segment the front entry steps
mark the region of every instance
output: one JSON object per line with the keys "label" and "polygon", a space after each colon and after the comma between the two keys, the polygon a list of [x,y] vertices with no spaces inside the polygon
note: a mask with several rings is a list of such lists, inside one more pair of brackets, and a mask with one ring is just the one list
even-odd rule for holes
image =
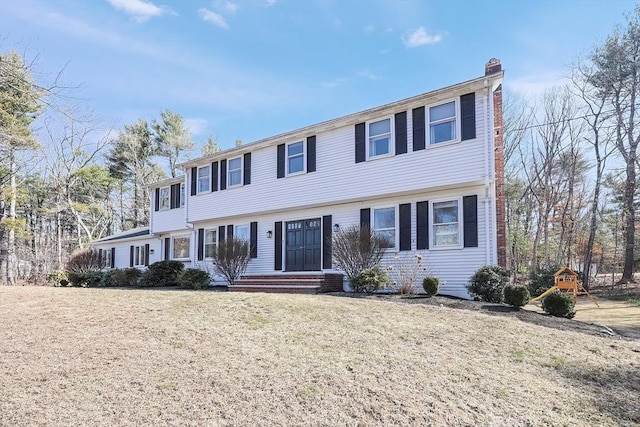
{"label": "front entry steps", "polygon": [[343,292],[343,275],[332,273],[313,273],[311,274],[285,274],[263,275],[244,275],[233,285],[228,286],[228,291],[237,292],[255,292],[278,293],[313,294],[328,292]]}

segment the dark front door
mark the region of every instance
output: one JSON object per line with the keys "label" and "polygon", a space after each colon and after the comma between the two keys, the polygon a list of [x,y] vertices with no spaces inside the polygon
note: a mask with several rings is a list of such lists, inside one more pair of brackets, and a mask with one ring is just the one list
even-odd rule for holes
{"label": "dark front door", "polygon": [[319,271],[321,268],[321,249],[322,245],[321,234],[321,218],[311,219],[287,222],[286,225],[286,246],[285,271]]}

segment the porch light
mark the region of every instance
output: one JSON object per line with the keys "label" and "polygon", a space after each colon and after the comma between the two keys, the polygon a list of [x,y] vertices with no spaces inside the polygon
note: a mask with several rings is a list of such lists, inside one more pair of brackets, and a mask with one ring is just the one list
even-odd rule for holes
{"label": "porch light", "polygon": [[336,223],[336,224],[333,225],[334,232],[339,232],[340,228],[340,225]]}
{"label": "porch light", "polygon": [[271,239],[273,234],[271,230],[268,230],[267,233],[267,238]]}

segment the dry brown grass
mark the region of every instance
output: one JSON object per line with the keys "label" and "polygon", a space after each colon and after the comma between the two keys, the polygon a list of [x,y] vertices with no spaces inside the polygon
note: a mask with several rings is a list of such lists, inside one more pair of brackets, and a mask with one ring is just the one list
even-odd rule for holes
{"label": "dry brown grass", "polygon": [[240,426],[313,425],[526,425],[633,425],[640,422],[640,341],[609,338],[533,325],[517,319],[430,305],[335,297],[147,290],[88,289],[33,287],[1,287],[0,300],[0,425],[236,425]]}

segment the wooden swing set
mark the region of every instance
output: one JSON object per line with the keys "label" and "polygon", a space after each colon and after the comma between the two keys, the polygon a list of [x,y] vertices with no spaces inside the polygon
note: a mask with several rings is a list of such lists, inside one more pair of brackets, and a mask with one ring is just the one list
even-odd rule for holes
{"label": "wooden swing set", "polygon": [[587,295],[591,301],[598,307],[600,307],[595,299],[582,285],[578,280],[578,274],[567,267],[563,267],[554,274],[554,281],[555,285],[540,295],[530,300],[533,302],[537,302],[541,300],[551,293],[557,290],[570,294],[573,298],[574,302],[577,302],[577,297],[580,295]]}

